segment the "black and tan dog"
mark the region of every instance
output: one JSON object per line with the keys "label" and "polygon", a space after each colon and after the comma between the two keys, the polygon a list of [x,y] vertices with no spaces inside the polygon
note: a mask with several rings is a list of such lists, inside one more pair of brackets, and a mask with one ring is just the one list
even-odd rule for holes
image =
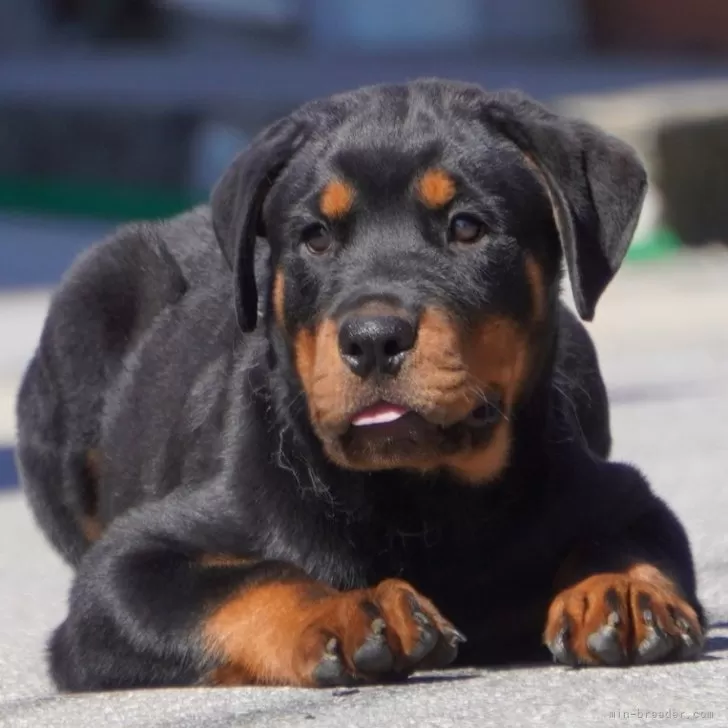
{"label": "black and tan dog", "polygon": [[127,227],[77,261],[56,294],[19,398],[19,460],[27,494],[47,535],[77,570],[67,617],[49,642],[52,673],[60,689],[83,690],[160,685],[259,683],[316,686],[397,679],[421,668],[534,660],[550,655],[566,664],[612,665],[692,658],[701,652],[704,630],[688,541],[680,524],[635,468],[607,460],[610,444],[607,398],[592,345],[583,325],[559,302],[560,273],[565,259],[579,313],[587,320],[625,255],[645,192],[645,172],[629,147],[586,124],[561,118],[522,96],[448,82],[422,81],[407,85],[372,87],[309,104],[268,128],[240,155],[214,191],[211,204],[167,222]]}

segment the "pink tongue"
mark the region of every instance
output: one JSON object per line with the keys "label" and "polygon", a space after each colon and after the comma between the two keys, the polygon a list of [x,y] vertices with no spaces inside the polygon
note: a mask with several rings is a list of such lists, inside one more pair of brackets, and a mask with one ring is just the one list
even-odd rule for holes
{"label": "pink tongue", "polygon": [[391,423],[399,419],[409,411],[404,408],[390,404],[379,404],[361,411],[353,418],[351,424],[354,426],[367,426]]}

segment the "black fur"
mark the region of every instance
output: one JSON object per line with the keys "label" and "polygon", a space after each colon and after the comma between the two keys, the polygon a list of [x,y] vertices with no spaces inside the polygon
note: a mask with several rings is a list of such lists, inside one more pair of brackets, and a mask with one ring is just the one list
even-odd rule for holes
{"label": "black fur", "polygon": [[[540,635],[566,559],[571,565],[566,582],[642,560],[665,568],[699,612],[689,545],[680,524],[635,468],[607,460],[610,444],[607,398],[592,343],[582,324],[557,301],[564,254],[580,314],[587,319],[625,255],[645,190],[645,174],[630,148],[591,127],[558,117],[518,94],[488,94],[473,86],[424,80],[406,86],[374,87],[311,103],[267,130],[235,161],[206,206],[167,222],[128,226],[83,256],[64,279],[52,303],[38,351],[28,369],[18,401],[20,469],[33,509],[50,539],[77,571],[67,617],[49,644],[53,677],[63,690],[194,684],[214,666],[200,638],[200,625],[211,608],[246,583],[301,572],[342,589],[370,585],[393,575],[405,579],[430,598],[469,637],[459,656],[464,663],[512,662],[549,656]],[[348,470],[329,460],[311,424],[293,354],[296,333],[322,317],[339,315],[360,300],[394,290],[409,311],[435,302],[467,325],[489,312],[526,321],[532,303],[521,263],[527,251],[545,275],[546,311],[536,341],[537,363],[513,418],[513,444],[508,466],[494,481],[474,488],[447,471]],[[464,190],[464,204],[480,213],[489,230],[487,244],[456,252],[440,243],[448,212],[424,212],[407,200],[413,177],[428,166],[451,170]],[[341,244],[332,258],[308,257],[297,242],[303,226],[315,218],[316,193],[334,172],[356,182],[355,221],[332,224]],[[210,570],[198,563],[204,553],[254,557],[258,564]],[[271,300],[274,270],[285,277],[285,322],[276,321]],[[93,544],[81,526],[93,518],[105,531]],[[89,473],[88,451],[99,452],[100,474]]]}

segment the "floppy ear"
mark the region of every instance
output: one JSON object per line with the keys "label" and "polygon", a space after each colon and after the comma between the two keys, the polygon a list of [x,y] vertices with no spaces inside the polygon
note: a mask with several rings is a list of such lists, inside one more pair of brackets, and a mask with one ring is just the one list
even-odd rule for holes
{"label": "floppy ear", "polygon": [[551,199],[571,282],[577,310],[584,320],[592,320],[597,302],[623,261],[638,221],[647,186],[646,172],[633,149],[622,141],[584,122],[564,118],[550,112],[539,104],[516,92],[494,94],[486,103],[486,120],[518,146],[531,164],[535,165]]}
{"label": "floppy ear", "polygon": [[254,329],[257,322],[258,296],[255,275],[255,246],[257,234],[263,234],[261,212],[264,201],[277,176],[302,142],[303,137],[302,128],[287,117],[264,129],[253,141],[250,146],[239,155],[214,188],[211,198],[212,221],[215,234],[223,254],[233,272],[235,309],[240,328],[246,332]]}

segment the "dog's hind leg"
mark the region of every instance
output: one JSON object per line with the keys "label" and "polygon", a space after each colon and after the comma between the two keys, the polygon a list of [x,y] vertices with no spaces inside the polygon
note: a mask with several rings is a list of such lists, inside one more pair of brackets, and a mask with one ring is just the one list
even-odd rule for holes
{"label": "dog's hind leg", "polygon": [[106,393],[122,369],[124,360],[156,315],[183,295],[187,285],[172,258],[148,225],[125,228],[115,236],[84,254],[69,271],[52,300],[38,348],[24,376],[17,403],[18,436],[17,457],[21,481],[36,517],[51,541],[70,563],[77,563],[91,541],[99,536],[99,526],[95,519],[100,471],[99,437]]}

